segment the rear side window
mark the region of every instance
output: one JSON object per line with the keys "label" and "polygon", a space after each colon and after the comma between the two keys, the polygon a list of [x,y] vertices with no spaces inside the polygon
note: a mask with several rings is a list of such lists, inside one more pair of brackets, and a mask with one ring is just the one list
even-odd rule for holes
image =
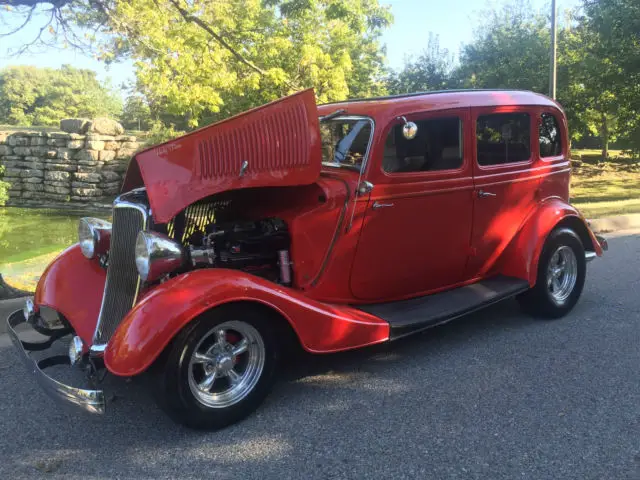
{"label": "rear side window", "polygon": [[462,148],[462,121],[457,117],[442,117],[415,121],[418,128],[416,136],[409,140],[402,135],[402,125],[397,125],[392,128],[386,139],[383,162],[384,171],[390,173],[399,173],[450,170],[459,168],[463,163]]}
{"label": "rear side window", "polygon": [[561,132],[556,118],[553,114],[547,113],[542,113],[539,129],[539,141],[540,157],[550,157],[562,155]]}
{"label": "rear side window", "polygon": [[476,126],[477,148],[477,159],[479,164],[485,166],[521,162],[529,160],[531,152],[530,143],[530,117],[528,113],[496,113],[498,114],[482,115],[478,117]]}

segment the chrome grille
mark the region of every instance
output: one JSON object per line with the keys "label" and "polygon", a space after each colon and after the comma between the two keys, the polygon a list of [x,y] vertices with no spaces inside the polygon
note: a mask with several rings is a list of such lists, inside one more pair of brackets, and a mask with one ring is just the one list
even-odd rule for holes
{"label": "chrome grille", "polygon": [[136,301],[140,285],[140,280],[135,263],[135,244],[138,233],[146,227],[146,208],[140,205],[117,201],[113,210],[113,218],[110,244],[109,261],[101,309],[94,337],[92,350],[96,350],[107,343],[124,317],[131,309]]}

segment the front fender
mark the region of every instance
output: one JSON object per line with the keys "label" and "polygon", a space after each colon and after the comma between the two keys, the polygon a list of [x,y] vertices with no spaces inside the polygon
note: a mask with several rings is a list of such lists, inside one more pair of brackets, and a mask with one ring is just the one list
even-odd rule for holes
{"label": "front fender", "polygon": [[200,269],[181,275],[161,284],[145,295],[123,320],[112,337],[105,351],[104,362],[109,371],[119,376],[131,376],[141,373],[149,367],[176,334],[191,321],[206,311],[226,303],[244,301],[260,303],[277,312],[289,322],[305,350],[316,353],[326,353],[351,349],[386,341],[389,337],[389,324],[379,318],[344,305],[332,305],[313,300],[296,291],[240,271],[223,269]]}
{"label": "front fender", "polygon": [[[559,226],[566,226],[574,230],[582,240],[585,245],[585,250],[594,250],[597,256],[602,256],[602,249],[594,234],[588,226],[585,219],[575,208],[559,198],[552,198],[540,204],[540,206],[530,214],[519,231],[503,254],[499,264],[499,269],[502,274],[528,280],[531,287],[535,285],[537,274],[539,258],[546,239],[553,229]],[[592,247],[587,244],[590,240]]]}
{"label": "front fender", "polygon": [[77,335],[81,337],[85,345],[91,345],[101,305],[106,277],[106,271],[100,267],[97,261],[84,258],[78,243],[65,250],[48,265],[39,280],[35,294],[35,303],[38,307],[45,306],[52,308],[64,316],[73,327]]}

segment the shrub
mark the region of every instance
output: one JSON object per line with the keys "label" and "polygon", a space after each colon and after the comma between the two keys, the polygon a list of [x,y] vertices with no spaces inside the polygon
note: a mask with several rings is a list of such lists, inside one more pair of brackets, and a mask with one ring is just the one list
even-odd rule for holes
{"label": "shrub", "polygon": [[5,182],[2,181],[3,174],[4,170],[4,166],[0,165],[0,206],[3,206],[8,199],[8,195],[7,191],[10,185],[9,183]]}
{"label": "shrub", "polygon": [[174,129],[174,125],[166,126],[160,122],[155,122],[152,127],[148,134],[144,140],[144,146],[150,146],[165,142],[167,141],[185,134],[186,132]]}

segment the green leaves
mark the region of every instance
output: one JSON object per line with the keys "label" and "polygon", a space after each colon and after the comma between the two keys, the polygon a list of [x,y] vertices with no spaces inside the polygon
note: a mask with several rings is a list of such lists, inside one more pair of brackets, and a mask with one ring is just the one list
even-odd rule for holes
{"label": "green leaves", "polygon": [[203,0],[133,0],[113,2],[115,14],[109,18],[109,27],[113,33],[108,43],[103,45],[104,54],[115,56],[127,45],[126,54],[136,59],[137,88],[147,99],[153,111],[165,113],[165,119],[181,128],[197,126],[267,102],[307,87],[315,87],[319,102],[345,99],[350,96],[377,93],[384,89],[381,79],[383,58],[378,41],[381,32],[391,21],[389,10],[380,6],[377,0],[219,0],[214,2]]}
{"label": "green leaves", "polygon": [[87,117],[91,118],[102,115],[117,116],[121,110],[121,100],[104,85],[96,79],[95,72],[74,68],[66,65],[58,69],[42,68],[23,66],[9,67],[0,71],[0,117],[3,122],[16,125],[58,125],[61,119],[69,117]]}
{"label": "green leaves", "polygon": [[8,199],[8,194],[7,190],[9,189],[10,185],[9,183],[5,182],[2,181],[4,170],[4,166],[0,165],[0,206],[4,206],[5,203]]}

